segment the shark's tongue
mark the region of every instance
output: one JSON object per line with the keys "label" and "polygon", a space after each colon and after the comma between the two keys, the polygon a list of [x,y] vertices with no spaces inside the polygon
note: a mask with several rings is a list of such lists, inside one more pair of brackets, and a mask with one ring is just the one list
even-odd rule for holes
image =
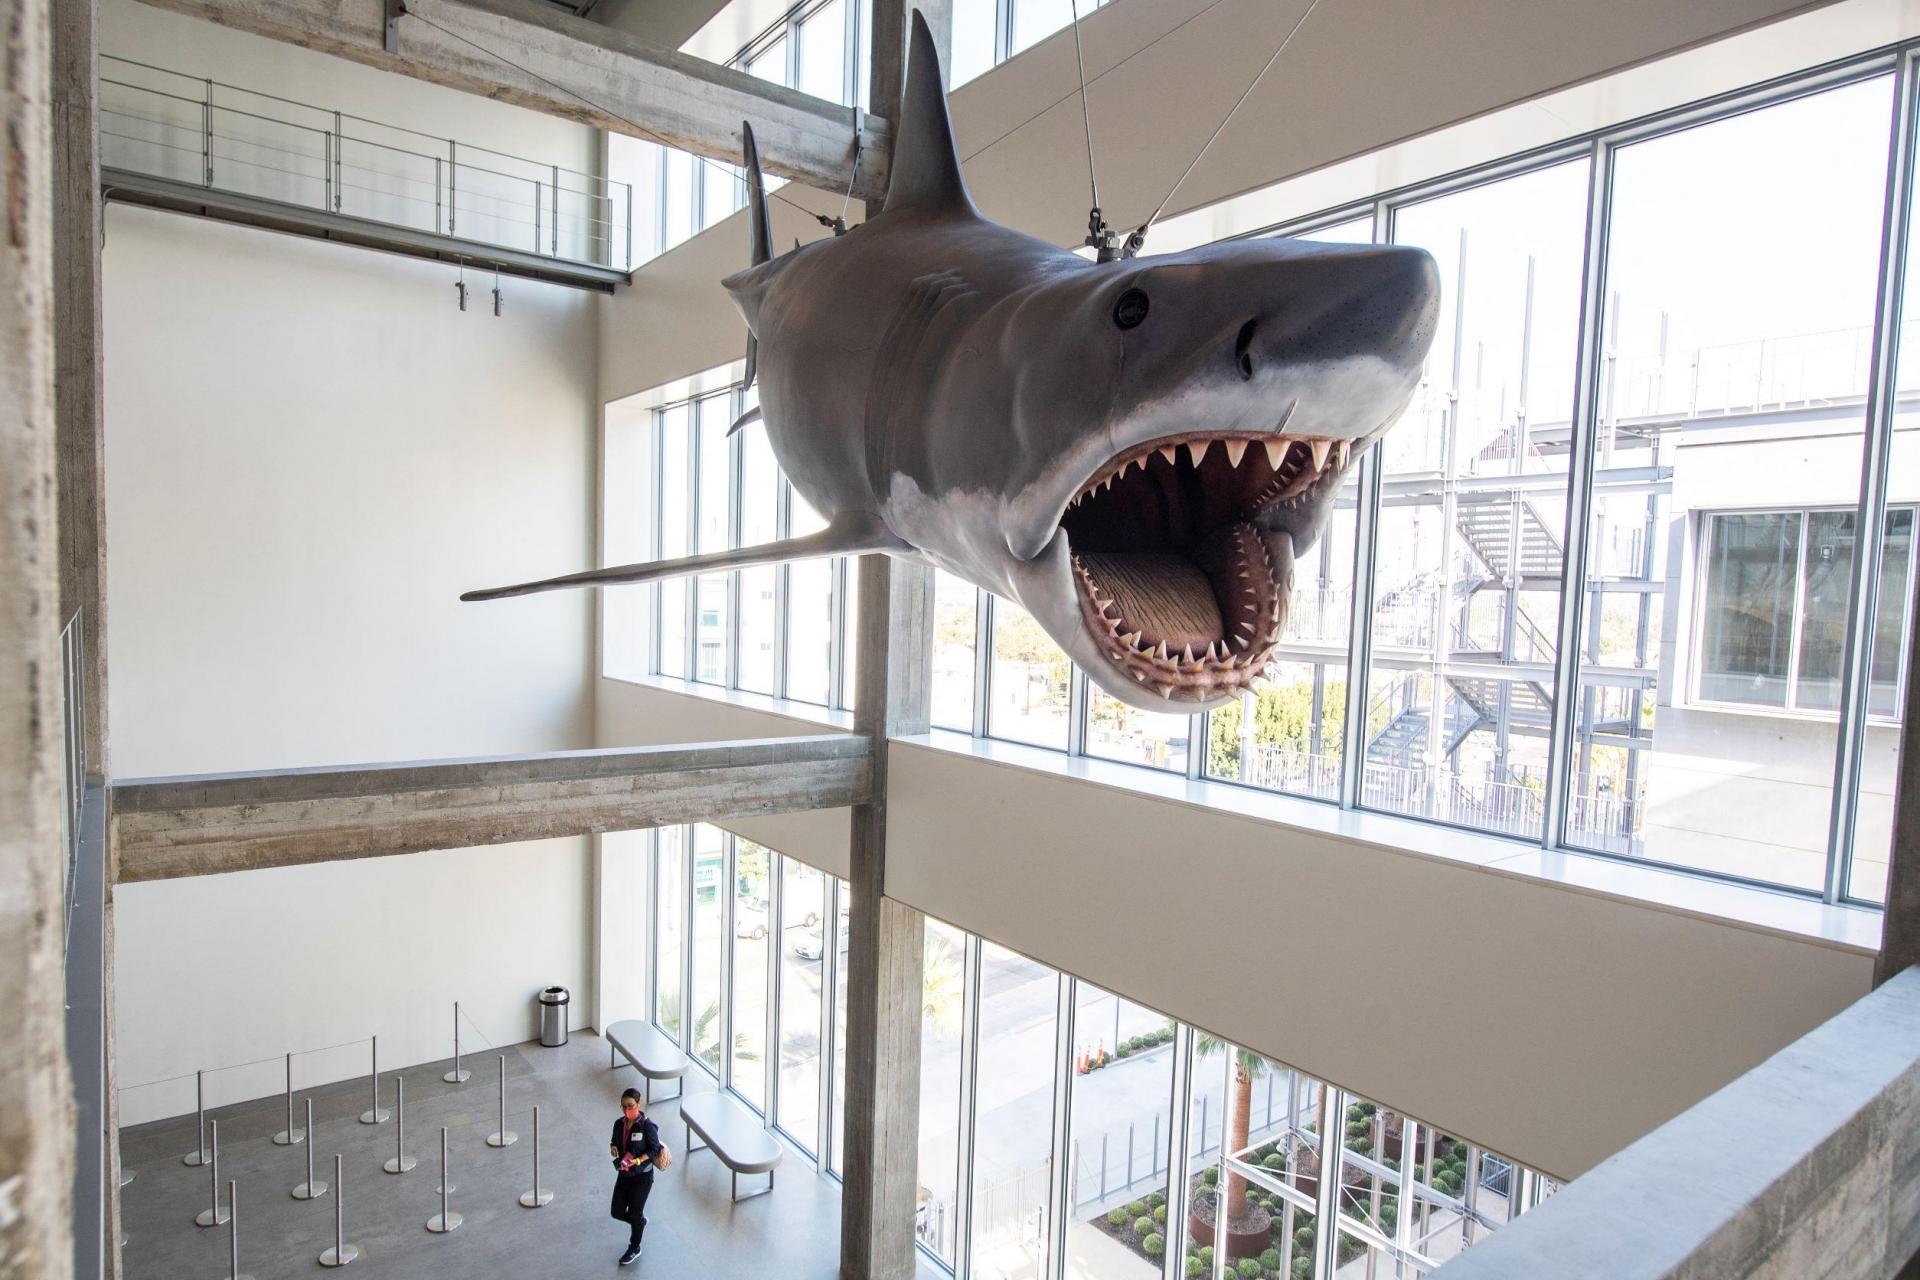
{"label": "shark's tongue", "polygon": [[1210,579],[1193,561],[1181,555],[1159,552],[1090,553],[1081,559],[1120,610],[1122,632],[1138,631],[1176,651],[1189,644],[1199,651],[1223,637],[1221,614]]}
{"label": "shark's tongue", "polygon": [[1274,594],[1272,563],[1256,529],[1244,522],[1232,522],[1217,529],[1188,555],[1158,551],[1089,553],[1080,559],[1120,614],[1119,633],[1141,632],[1149,647],[1163,641],[1169,652],[1179,653],[1188,646],[1202,654],[1212,645],[1244,650],[1263,640]]}

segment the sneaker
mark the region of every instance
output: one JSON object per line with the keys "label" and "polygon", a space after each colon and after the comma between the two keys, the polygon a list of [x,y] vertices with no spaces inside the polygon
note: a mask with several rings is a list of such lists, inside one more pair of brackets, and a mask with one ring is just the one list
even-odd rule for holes
{"label": "sneaker", "polygon": [[641,1251],[640,1246],[630,1246],[619,1259],[619,1265],[624,1266],[630,1265],[639,1258]]}

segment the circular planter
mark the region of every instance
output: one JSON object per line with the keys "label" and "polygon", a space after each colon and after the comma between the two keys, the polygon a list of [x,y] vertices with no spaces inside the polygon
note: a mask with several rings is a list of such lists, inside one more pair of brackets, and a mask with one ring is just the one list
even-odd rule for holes
{"label": "circular planter", "polygon": [[[1272,1217],[1265,1208],[1255,1208],[1240,1220],[1229,1223],[1226,1246],[1227,1256],[1232,1259],[1255,1257],[1272,1245]],[[1196,1196],[1189,1214],[1188,1227],[1190,1240],[1197,1246],[1219,1245],[1214,1222],[1200,1214],[1202,1199],[1210,1210],[1218,1197],[1210,1194],[1204,1197]]]}

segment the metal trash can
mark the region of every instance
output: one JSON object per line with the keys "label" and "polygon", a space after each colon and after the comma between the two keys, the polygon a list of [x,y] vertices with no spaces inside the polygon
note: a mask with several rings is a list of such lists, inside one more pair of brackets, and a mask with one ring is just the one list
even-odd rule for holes
{"label": "metal trash can", "polygon": [[567,989],[557,986],[551,986],[541,990],[537,997],[540,1020],[540,1043],[546,1047],[564,1047],[568,1041],[568,1022],[567,1009],[570,999]]}

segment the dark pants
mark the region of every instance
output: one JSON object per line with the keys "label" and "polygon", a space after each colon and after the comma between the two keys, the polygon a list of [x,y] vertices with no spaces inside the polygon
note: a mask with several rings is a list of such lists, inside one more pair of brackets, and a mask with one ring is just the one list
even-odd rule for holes
{"label": "dark pants", "polygon": [[644,1207],[650,1193],[654,1178],[650,1171],[646,1173],[617,1175],[610,1210],[613,1218],[630,1224],[630,1248],[639,1248],[645,1225]]}

